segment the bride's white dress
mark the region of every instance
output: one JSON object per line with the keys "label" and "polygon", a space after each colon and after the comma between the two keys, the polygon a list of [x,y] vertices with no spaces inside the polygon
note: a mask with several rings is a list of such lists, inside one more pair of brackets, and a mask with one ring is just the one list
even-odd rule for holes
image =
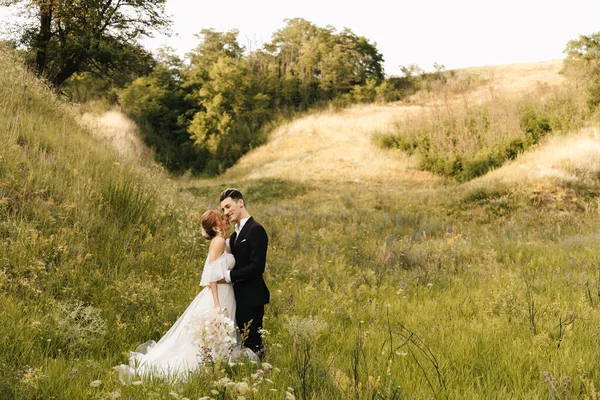
{"label": "bride's white dress", "polygon": [[[208,284],[223,279],[226,270],[231,270],[235,264],[235,260],[232,254],[225,252],[218,258],[210,263],[207,257],[200,282],[201,286],[205,286],[171,328],[158,342],[150,341],[141,345],[134,351],[130,353],[129,365],[121,365],[113,368],[119,373],[119,378],[123,384],[130,383],[135,376],[159,376],[163,378],[183,379],[188,373],[197,369],[202,362],[202,357],[198,348],[194,343],[189,331],[189,324],[194,322],[194,318],[206,311],[214,309],[214,304],[212,295]],[[222,309],[226,308],[231,319],[235,320],[236,305],[233,288],[231,284],[222,283],[217,285],[220,305]],[[239,355],[239,335],[234,329],[230,334],[238,344],[236,351]],[[225,354],[217,354],[213,353],[213,357],[226,358],[232,356],[227,349]]]}

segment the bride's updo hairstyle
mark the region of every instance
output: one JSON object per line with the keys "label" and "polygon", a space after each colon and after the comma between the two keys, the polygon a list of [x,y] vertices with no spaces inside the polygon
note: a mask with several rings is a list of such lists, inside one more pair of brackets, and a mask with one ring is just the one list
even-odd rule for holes
{"label": "bride's updo hairstyle", "polygon": [[213,228],[217,226],[217,222],[222,218],[219,212],[215,210],[208,210],[202,215],[201,220],[201,224],[203,229],[202,234],[207,240],[212,240],[217,234]]}

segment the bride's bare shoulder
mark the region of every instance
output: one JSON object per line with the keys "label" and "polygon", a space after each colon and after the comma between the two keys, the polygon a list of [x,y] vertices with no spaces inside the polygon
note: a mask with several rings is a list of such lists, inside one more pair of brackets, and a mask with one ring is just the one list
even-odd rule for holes
{"label": "bride's bare shoulder", "polygon": [[225,245],[226,243],[224,238],[219,236],[217,236],[211,240],[209,247],[209,257],[211,261],[213,261],[220,257],[223,253],[225,249]]}

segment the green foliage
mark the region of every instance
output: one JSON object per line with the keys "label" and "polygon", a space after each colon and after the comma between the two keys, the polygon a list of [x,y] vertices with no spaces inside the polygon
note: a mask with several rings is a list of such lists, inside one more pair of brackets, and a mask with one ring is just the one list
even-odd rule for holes
{"label": "green foliage", "polygon": [[[0,55],[0,347],[0,399],[79,399],[252,398],[256,399],[307,398],[339,399],[386,398],[510,399],[517,398],[595,397],[600,377],[597,361],[600,356],[598,282],[598,197],[584,197],[583,192],[600,191],[597,181],[581,181],[579,188],[557,186],[555,190],[577,190],[578,206],[566,215],[556,202],[532,202],[530,193],[492,185],[400,186],[387,183],[317,182],[302,184],[276,179],[222,183],[219,179],[173,182],[158,169],[146,169],[115,163],[115,155],[84,132],[63,105],[4,51]],[[111,367],[127,361],[128,352],[147,340],[161,338],[199,291],[200,265],[208,250],[199,232],[198,214],[217,205],[218,192],[231,184],[243,189],[251,212],[266,228],[270,237],[265,278],[272,293],[265,320],[268,363],[218,363],[207,365],[180,385],[146,378],[124,387]],[[486,121],[479,113],[472,113],[469,121]],[[537,121],[553,121],[552,114],[541,114]]]}
{"label": "green foliage", "polygon": [[261,144],[265,138],[261,130],[270,117],[268,96],[258,90],[248,62],[237,51],[230,55],[224,50],[232,47],[226,42],[215,44],[220,39],[228,39],[228,35],[221,35],[211,31],[203,31],[209,37],[208,42],[201,45],[193,59],[195,63],[188,73],[189,79],[186,83],[187,87],[199,87],[199,90],[193,90],[190,96],[199,104],[200,108],[190,123],[189,130],[192,138],[199,147],[206,148],[211,156],[207,168],[210,173],[219,173],[230,166],[248,150]]}
{"label": "green foliage", "polygon": [[579,101],[579,92],[565,89],[541,95],[544,88],[540,88],[540,97],[525,96],[517,101],[505,101],[497,100],[460,109],[448,106],[444,108],[439,107],[430,115],[425,114],[397,123],[395,132],[375,134],[373,139],[375,143],[382,147],[399,149],[419,157],[421,168],[464,182],[485,174],[490,170],[502,166],[506,161],[516,158],[518,154],[537,144],[548,134],[564,132],[581,127],[590,116],[586,106]]}
{"label": "green foliage", "polygon": [[401,95],[396,85],[383,80],[382,57],[372,43],[346,29],[338,33],[332,27],[320,28],[304,19],[291,19],[285,27],[274,34],[272,42],[257,51],[248,52],[239,44],[237,31],[221,32],[206,28],[200,32],[201,42],[190,54],[190,65],[186,66],[166,53],[161,55],[158,66],[148,76],[135,80],[119,93],[119,100],[123,108],[141,125],[147,143],[154,148],[157,159],[172,171],[180,172],[188,170],[194,173],[219,174],[232,165],[246,152],[264,143],[268,131],[277,119],[312,108],[321,106],[334,99],[339,106],[360,102],[397,100]]}
{"label": "green foliage", "polygon": [[580,35],[577,40],[572,40],[568,42],[564,52],[566,53],[565,65],[563,71],[569,77],[577,80],[586,88],[588,93],[587,100],[590,107],[595,108],[600,104],[600,33],[594,33],[590,35]]}
{"label": "green foliage", "polygon": [[196,173],[201,171],[205,168],[208,156],[206,149],[200,146],[195,146],[188,133],[189,121],[190,116],[196,106],[187,98],[188,94],[182,85],[181,66],[181,61],[173,57],[167,48],[162,53],[162,62],[148,76],[139,78],[134,81],[119,93],[119,101],[124,111],[128,113],[141,127],[144,140],[148,146],[154,149],[156,160],[172,171],[180,173],[189,170]]}
{"label": "green foliage", "polygon": [[30,63],[38,74],[46,77],[51,84],[58,87],[75,74],[87,72],[118,81],[119,77],[132,72],[138,74],[147,72],[152,63],[152,56],[137,43],[137,39],[151,35],[153,31],[165,31],[170,23],[164,12],[164,0],[147,0],[132,2],[114,2],[110,0],[102,0],[91,2],[66,2],[55,0],[24,1],[20,0],[4,0],[4,5],[22,5],[23,18],[18,30],[20,36],[16,39],[25,46],[25,52]]}

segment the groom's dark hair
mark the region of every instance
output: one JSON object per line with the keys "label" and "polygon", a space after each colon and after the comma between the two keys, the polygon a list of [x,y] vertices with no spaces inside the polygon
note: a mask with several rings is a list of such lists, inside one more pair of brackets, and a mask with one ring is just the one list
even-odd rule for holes
{"label": "groom's dark hair", "polygon": [[227,198],[231,198],[233,200],[237,201],[241,199],[244,200],[242,194],[238,189],[234,188],[228,188],[223,191],[220,196],[220,202],[221,202]]}

